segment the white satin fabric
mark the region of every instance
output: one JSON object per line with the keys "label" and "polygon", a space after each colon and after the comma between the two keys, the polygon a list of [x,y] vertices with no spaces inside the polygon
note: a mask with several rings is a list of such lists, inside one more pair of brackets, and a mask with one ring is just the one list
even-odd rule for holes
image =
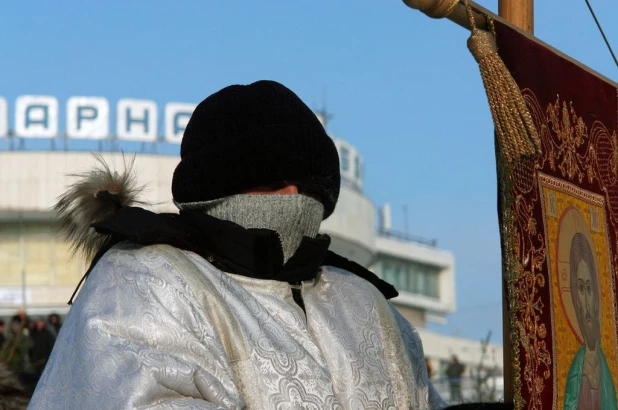
{"label": "white satin fabric", "polygon": [[326,266],[316,279],[301,284],[307,314],[294,302],[289,284],[275,281],[253,279],[220,271],[198,255],[165,245],[142,247],[124,242],[109,251],[94,268],[69,313],[30,405],[30,409],[305,409],[439,409],[446,406],[428,380],[421,343],[417,332],[399,314],[374,286],[354,274]]}

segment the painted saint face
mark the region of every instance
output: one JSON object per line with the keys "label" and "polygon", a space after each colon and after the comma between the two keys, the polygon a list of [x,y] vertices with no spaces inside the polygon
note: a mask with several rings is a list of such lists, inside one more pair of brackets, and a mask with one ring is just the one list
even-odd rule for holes
{"label": "painted saint face", "polygon": [[598,312],[595,311],[594,302],[597,297],[597,291],[594,287],[589,266],[583,259],[577,264],[577,298],[578,304],[577,309],[580,328],[583,334],[586,344],[588,348],[594,350],[596,346],[599,337],[598,330]]}

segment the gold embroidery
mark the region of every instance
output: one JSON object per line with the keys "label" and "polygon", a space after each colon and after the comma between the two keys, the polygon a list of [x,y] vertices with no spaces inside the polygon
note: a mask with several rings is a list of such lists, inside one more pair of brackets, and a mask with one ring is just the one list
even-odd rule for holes
{"label": "gold embroidery", "polygon": [[562,102],[562,109],[560,107],[558,96],[554,105],[549,105],[547,109],[548,124],[556,135],[557,139],[560,143],[558,147],[558,156],[562,156],[562,161],[559,166],[562,175],[568,177],[571,181],[576,175],[580,184],[583,180],[584,174],[580,166],[582,159],[578,157],[576,151],[584,142],[587,137],[587,128],[582,119],[576,115],[571,102],[568,108],[566,102]]}
{"label": "gold embroidery", "polygon": [[[549,235],[548,229],[539,229],[539,221],[535,217],[535,210],[542,206],[543,198],[539,188],[538,171],[548,165],[551,170],[560,172],[565,181],[558,181],[561,191],[576,192],[569,182],[577,183],[599,181],[610,213],[608,220],[616,228],[618,212],[618,144],[615,130],[612,134],[601,122],[595,121],[589,128],[577,113],[575,105],[560,100],[559,95],[554,103],[543,109],[532,91],[526,89],[521,91],[541,140],[542,155],[536,158],[527,158],[511,164],[505,157],[505,153],[498,151],[497,158],[502,213],[501,230],[504,259],[504,278],[506,282],[509,319],[515,409],[542,409],[542,396],[547,382],[553,374],[554,384],[560,375],[556,373],[555,364],[547,347],[548,326],[551,326],[552,338],[556,329],[554,323],[545,323],[543,318],[550,316],[553,322],[552,305],[548,306],[539,293],[552,286],[544,271],[547,253],[544,235]],[[584,190],[577,190],[580,198],[594,204],[598,201],[598,196],[586,194]],[[604,158],[610,157],[610,162],[598,162],[598,156],[602,151]],[[612,259],[614,266],[618,261],[618,249]],[[610,281],[613,293],[614,281]],[[587,218],[594,218],[593,212]]]}

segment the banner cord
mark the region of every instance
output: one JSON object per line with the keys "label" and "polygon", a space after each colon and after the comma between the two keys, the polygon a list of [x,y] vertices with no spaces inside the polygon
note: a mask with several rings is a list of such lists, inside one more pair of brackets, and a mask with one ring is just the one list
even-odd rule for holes
{"label": "banner cord", "polygon": [[617,67],[618,67],[618,60],[615,55],[607,38],[599,22],[589,1],[590,0],[585,0],[586,3],[595,22],[610,52]]}

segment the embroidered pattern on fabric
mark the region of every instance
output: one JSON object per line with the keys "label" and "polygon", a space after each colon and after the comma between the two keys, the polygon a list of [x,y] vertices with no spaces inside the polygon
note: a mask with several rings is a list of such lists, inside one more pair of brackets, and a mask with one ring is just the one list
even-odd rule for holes
{"label": "embroidered pattern on fabric", "polygon": [[[561,189],[569,191],[569,184],[596,183],[605,197],[608,210],[608,222],[611,226],[610,232],[616,235],[616,223],[618,219],[618,146],[616,131],[610,131],[599,120],[587,125],[577,113],[578,107],[571,102],[563,101],[559,97],[543,109],[534,93],[529,88],[521,91],[542,141],[542,156],[523,159],[512,167],[508,167],[498,158],[498,166],[501,178],[502,214],[501,232],[505,256],[505,278],[507,282],[510,317],[512,366],[514,380],[515,408],[543,409],[542,395],[547,387],[546,381],[556,377],[552,356],[548,347],[548,337],[553,329],[553,323],[546,323],[544,317],[552,318],[551,309],[540,294],[548,290],[548,256],[545,237],[547,233],[538,217],[543,201],[539,188],[538,171],[546,168],[560,175],[565,181],[553,180]],[[594,201],[596,196],[583,191],[571,189],[589,201]],[[618,252],[614,252],[612,262],[615,267],[618,262]],[[600,162],[599,157],[611,159]]]}
{"label": "embroidered pattern on fabric", "polygon": [[70,312],[32,403],[32,409],[61,408],[131,408],[135,407],[221,409],[333,409],[400,409],[437,410],[445,407],[427,378],[420,339],[409,323],[402,319],[375,287],[361,278],[346,271],[325,269],[315,281],[303,282],[303,294],[307,311],[306,317],[294,302],[288,285],[282,282],[254,279],[222,272],[197,255],[165,245],[142,247],[124,243],[116,246],[103,257],[86,282]]}

